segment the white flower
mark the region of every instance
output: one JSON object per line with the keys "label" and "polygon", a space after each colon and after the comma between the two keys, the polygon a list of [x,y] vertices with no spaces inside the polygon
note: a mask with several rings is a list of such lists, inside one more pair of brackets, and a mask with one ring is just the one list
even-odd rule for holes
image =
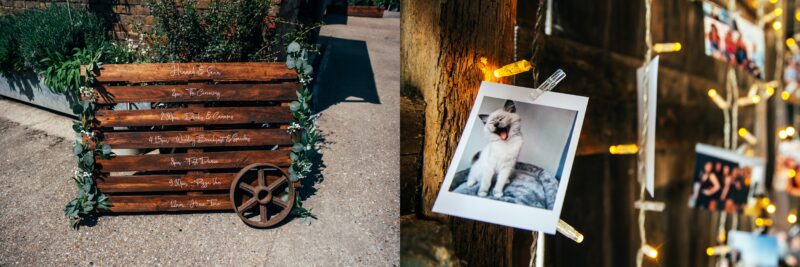
{"label": "white flower", "polygon": [[299,43],[293,41],[293,42],[288,45],[288,49],[287,49],[289,53],[293,53],[298,52],[301,50],[301,47]]}

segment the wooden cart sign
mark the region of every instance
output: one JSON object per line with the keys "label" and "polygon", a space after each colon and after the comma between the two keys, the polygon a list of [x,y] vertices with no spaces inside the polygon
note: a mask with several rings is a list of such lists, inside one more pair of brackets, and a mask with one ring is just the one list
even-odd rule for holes
{"label": "wooden cart sign", "polygon": [[[104,65],[96,75],[95,100],[99,107],[93,129],[99,142],[110,145],[114,149],[138,149],[142,154],[116,155],[108,159],[96,158],[95,182],[99,190],[108,195],[112,205],[110,213],[188,211],[236,211],[249,225],[269,227],[284,218],[292,208],[295,185],[290,182],[285,173],[291,162],[289,155],[293,139],[286,130],[293,117],[288,104],[297,98],[297,75],[282,62],[274,63],[184,63]],[[145,109],[113,110],[114,105],[121,103],[143,103],[151,103]]]}

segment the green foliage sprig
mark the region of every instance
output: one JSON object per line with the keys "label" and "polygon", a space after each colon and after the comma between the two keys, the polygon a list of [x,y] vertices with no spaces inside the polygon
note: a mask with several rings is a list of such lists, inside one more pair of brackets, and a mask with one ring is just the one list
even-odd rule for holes
{"label": "green foliage sprig", "polygon": [[[298,100],[290,103],[290,109],[294,117],[294,120],[287,131],[294,135],[292,149],[290,153],[292,164],[289,169],[290,179],[293,182],[307,178],[312,171],[313,164],[313,158],[318,152],[318,144],[319,134],[316,127],[316,121],[319,115],[314,113],[311,105],[312,97],[310,86],[312,80],[313,68],[308,62],[308,54],[310,49],[302,47],[299,42],[293,42],[288,46],[287,53],[287,67],[296,71],[300,81],[297,93]],[[294,215],[300,217],[302,223],[310,222],[311,218],[316,219],[309,209],[303,208],[300,196],[297,196],[295,208],[292,212]]]}
{"label": "green foliage sprig", "polygon": [[[81,94],[88,100],[77,103],[73,106],[73,112],[80,115],[80,120],[74,121],[72,127],[77,136],[73,146],[73,151],[77,159],[77,168],[72,178],[78,190],[77,195],[66,206],[64,212],[73,228],[78,228],[84,222],[95,217],[98,210],[108,210],[111,204],[107,197],[97,189],[92,178],[95,168],[95,156],[108,159],[113,155],[111,147],[106,144],[101,145],[90,128],[95,119],[95,114],[97,107],[94,101],[94,96],[90,86],[94,81],[93,73],[102,64],[96,61],[92,61],[87,66],[86,76],[77,80],[76,86],[79,86]],[[97,60],[99,56],[91,58]]]}

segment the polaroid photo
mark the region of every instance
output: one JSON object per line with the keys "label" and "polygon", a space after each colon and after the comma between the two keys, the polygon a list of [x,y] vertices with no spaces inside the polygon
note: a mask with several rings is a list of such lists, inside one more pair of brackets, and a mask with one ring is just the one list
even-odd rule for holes
{"label": "polaroid photo", "polygon": [[689,202],[690,207],[707,209],[713,211],[740,212],[752,197],[755,189],[762,185],[765,177],[765,163],[763,159],[748,157],[726,149],[697,143],[695,165],[692,192]]}
{"label": "polaroid photo", "polygon": [[[639,148],[644,151],[645,177],[645,187],[650,196],[654,198],[655,154],[656,117],[657,95],[659,57],[657,56],[650,61],[647,67],[648,82],[644,86],[644,76],[645,66],[641,67],[637,69],[637,97],[638,101],[637,110],[637,120],[639,140],[642,140],[642,128],[647,126],[647,136],[643,147]],[[643,96],[644,92],[647,92],[648,105],[644,107]],[[643,125],[644,123],[642,114],[646,114],[648,118],[647,125]]]}
{"label": "polaroid photo", "polygon": [[749,232],[739,231],[732,231],[728,233],[728,246],[733,251],[729,255],[730,259],[736,266],[761,267],[778,266],[779,258],[779,247],[777,238],[771,236]]}
{"label": "polaroid photo", "polygon": [[588,98],[560,93],[546,92],[533,101],[529,96],[532,89],[488,82],[483,81],[458,145],[433,208],[435,212],[528,230],[554,234],[569,180],[571,169],[579,138]]}
{"label": "polaroid photo", "polygon": [[775,163],[775,170],[773,176],[773,188],[779,192],[785,192],[792,196],[796,197],[800,196],[800,175],[798,175],[798,171],[800,171],[800,140],[784,140],[779,143],[778,147],[778,151]]}
{"label": "polaroid photo", "polygon": [[727,10],[713,3],[707,1],[703,2],[704,26],[705,54],[719,60],[732,64],[741,70],[762,80],[765,67],[765,38],[764,31],[759,27],[736,14],[732,14]]}

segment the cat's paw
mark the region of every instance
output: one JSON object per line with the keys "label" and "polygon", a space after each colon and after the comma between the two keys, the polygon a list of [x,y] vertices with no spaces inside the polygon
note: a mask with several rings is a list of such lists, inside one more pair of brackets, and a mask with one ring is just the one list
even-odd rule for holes
{"label": "cat's paw", "polygon": [[478,191],[478,195],[482,197],[486,197],[487,196],[487,192],[483,191],[479,192]]}
{"label": "cat's paw", "polygon": [[477,183],[477,181],[475,180],[470,180],[467,182],[467,186],[471,186],[469,187],[476,185]]}
{"label": "cat's paw", "polygon": [[494,190],[493,195],[495,198],[499,198],[503,197],[503,192],[501,191],[495,191]]}

